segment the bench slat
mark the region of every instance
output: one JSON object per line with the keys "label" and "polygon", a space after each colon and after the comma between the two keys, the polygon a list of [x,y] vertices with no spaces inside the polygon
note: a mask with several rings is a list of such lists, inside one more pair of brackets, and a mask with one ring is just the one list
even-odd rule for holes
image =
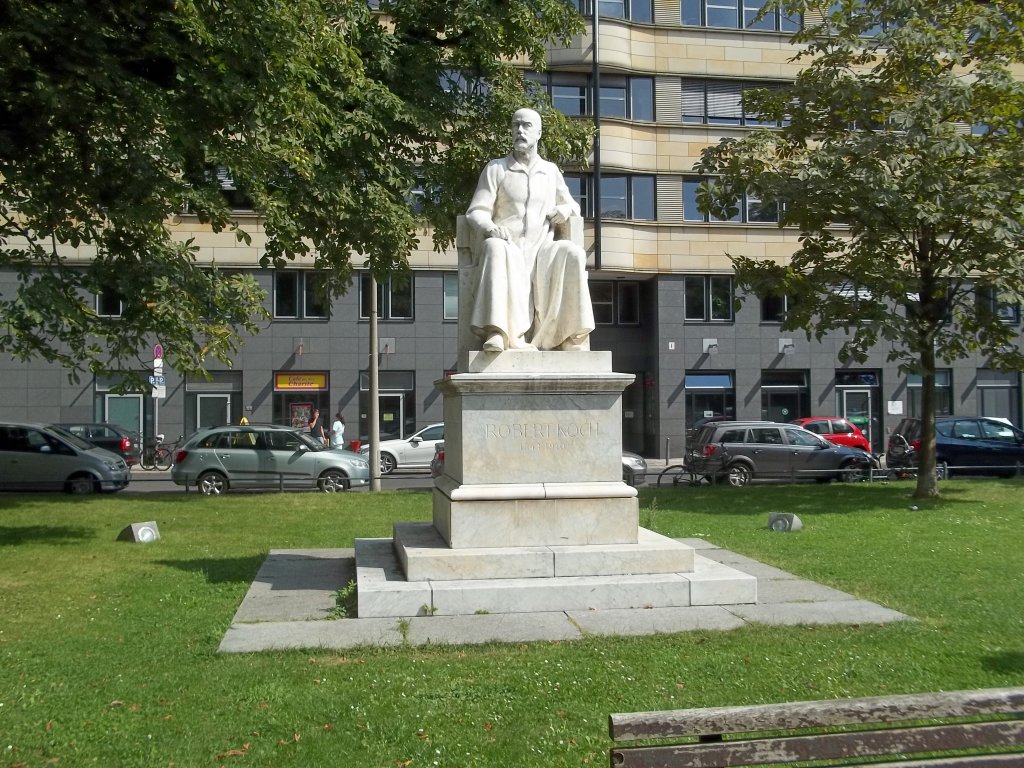
{"label": "bench slat", "polygon": [[609,731],[613,740],[618,741],[796,729],[858,724],[890,723],[1014,712],[1024,712],[1024,687],[873,697],[828,701],[793,702],[776,704],[651,712],[611,714],[609,718]]}
{"label": "bench slat", "polygon": [[909,728],[890,728],[878,731],[857,731],[722,742],[613,749],[611,765],[629,768],[712,768],[727,766],[751,766],[814,760],[829,760],[900,755],[912,756],[933,752],[1019,746],[1024,743],[1024,721],[998,721],[985,723],[967,723]]}

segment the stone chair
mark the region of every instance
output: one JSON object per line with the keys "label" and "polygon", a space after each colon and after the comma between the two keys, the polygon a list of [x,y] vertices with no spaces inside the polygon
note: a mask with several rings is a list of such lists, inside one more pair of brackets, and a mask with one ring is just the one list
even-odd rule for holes
{"label": "stone chair", "polygon": [[[458,323],[458,365],[460,371],[464,371],[465,362],[469,352],[482,350],[482,340],[472,333],[469,322],[470,312],[475,296],[475,281],[476,265],[473,254],[482,245],[482,234],[473,225],[466,216],[458,216],[456,224],[456,237],[455,241],[457,253],[459,302]],[[573,216],[565,223],[554,227],[555,240],[570,240],[584,249],[583,217]]]}

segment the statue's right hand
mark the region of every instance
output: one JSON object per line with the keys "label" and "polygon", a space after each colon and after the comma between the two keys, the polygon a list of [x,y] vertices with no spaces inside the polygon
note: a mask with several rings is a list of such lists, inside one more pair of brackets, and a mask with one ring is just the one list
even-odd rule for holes
{"label": "statue's right hand", "polygon": [[512,241],[512,236],[510,231],[505,227],[497,225],[487,231],[487,237],[492,237],[504,240],[510,242]]}

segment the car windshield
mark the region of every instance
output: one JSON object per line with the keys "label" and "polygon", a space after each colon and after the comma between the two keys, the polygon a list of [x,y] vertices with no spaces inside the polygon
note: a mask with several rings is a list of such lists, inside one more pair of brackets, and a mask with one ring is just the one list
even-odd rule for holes
{"label": "car windshield", "polygon": [[77,436],[65,429],[55,425],[50,425],[45,428],[51,432],[57,435],[63,440],[78,450],[89,450],[95,447],[93,444]]}

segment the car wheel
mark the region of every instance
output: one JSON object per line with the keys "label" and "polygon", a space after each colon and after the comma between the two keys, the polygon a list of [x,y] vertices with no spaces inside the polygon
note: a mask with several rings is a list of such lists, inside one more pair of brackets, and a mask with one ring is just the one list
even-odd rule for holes
{"label": "car wheel", "polygon": [[865,465],[857,463],[852,463],[841,467],[840,479],[844,482],[861,482],[867,478],[868,469]]}
{"label": "car wheel", "polygon": [[349,486],[347,478],[340,470],[333,469],[325,471],[320,477],[319,482],[319,489],[326,493],[334,493],[348,490]]}
{"label": "car wheel", "polygon": [[741,487],[747,485],[752,478],[752,472],[749,467],[743,464],[734,464],[726,469],[725,474],[725,478],[729,485],[736,487]]}
{"label": "car wheel", "polygon": [[394,456],[383,451],[380,455],[380,465],[381,473],[385,475],[391,474],[397,468],[397,462]]}
{"label": "car wheel", "polygon": [[68,480],[67,485],[67,491],[74,495],[88,495],[93,494],[96,490],[96,485],[92,476],[88,475],[76,475]]}
{"label": "car wheel", "polygon": [[229,485],[227,478],[218,472],[210,472],[202,473],[197,480],[197,487],[200,493],[207,496],[224,494],[228,489]]}

